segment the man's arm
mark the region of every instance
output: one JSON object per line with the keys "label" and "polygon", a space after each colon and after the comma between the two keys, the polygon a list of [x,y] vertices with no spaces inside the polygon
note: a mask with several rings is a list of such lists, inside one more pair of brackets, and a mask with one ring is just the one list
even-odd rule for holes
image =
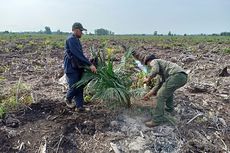
{"label": "man's arm", "polygon": [[159,67],[158,63],[154,60],[153,61],[152,60],[150,64],[151,68],[151,72],[149,76],[144,80],[144,83],[146,83],[150,82],[152,78],[154,78],[158,73],[159,75]]}
{"label": "man's arm", "polygon": [[159,68],[160,70],[158,62],[156,60],[152,60],[150,64],[151,68],[151,74],[149,76],[150,80],[156,76],[158,73],[159,75]]}
{"label": "man's arm", "polygon": [[149,91],[153,94],[151,95],[156,95],[158,90],[159,90],[162,85],[162,81],[160,75],[157,75],[155,78],[156,81],[154,87]]}
{"label": "man's arm", "polygon": [[89,63],[89,60],[84,56],[83,51],[82,52],[80,45],[79,47],[77,40],[75,38],[71,38],[67,40],[67,43],[69,47],[70,52],[74,55],[73,56],[80,62],[80,65],[86,66],[90,66],[92,65],[90,61]]}
{"label": "man's arm", "polygon": [[[145,80],[143,81],[146,83],[148,83],[153,78],[159,74],[159,69],[160,69],[158,64],[154,59],[152,62],[151,60],[150,66],[152,67],[151,71],[152,71],[148,78]],[[161,85],[161,79],[160,75],[158,75],[155,86],[147,93],[144,97],[145,100],[149,99],[150,96],[158,94],[157,93],[157,92],[159,89]]]}
{"label": "man's arm", "polygon": [[156,75],[158,76],[154,78],[156,78],[156,82],[154,87],[144,96],[144,99],[147,100],[152,96],[156,96],[157,94],[157,92],[160,88],[162,84],[160,75]]}

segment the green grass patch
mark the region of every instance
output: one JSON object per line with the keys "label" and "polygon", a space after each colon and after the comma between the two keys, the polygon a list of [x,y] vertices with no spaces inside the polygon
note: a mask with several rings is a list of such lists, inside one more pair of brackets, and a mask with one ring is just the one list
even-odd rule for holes
{"label": "green grass patch", "polygon": [[0,118],[4,118],[3,117],[5,113],[5,108],[4,107],[0,105]]}
{"label": "green grass patch", "polygon": [[[33,97],[32,99],[30,87],[27,84],[18,82],[20,83],[16,84],[12,87],[3,93],[2,92],[1,90],[0,102],[0,118],[2,118],[5,113],[11,110],[17,109],[20,106],[24,105],[28,105],[32,103],[33,101]],[[1,87],[3,88],[2,81],[1,83]]]}
{"label": "green grass patch", "polygon": [[230,54],[230,48],[224,48],[223,51],[225,53]]}

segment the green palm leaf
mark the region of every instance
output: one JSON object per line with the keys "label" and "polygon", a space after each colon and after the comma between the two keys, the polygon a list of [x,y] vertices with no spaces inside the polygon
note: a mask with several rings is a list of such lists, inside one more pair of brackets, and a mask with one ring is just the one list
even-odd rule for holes
{"label": "green palm leaf", "polygon": [[[98,57],[101,61],[97,67],[97,73],[95,74],[91,72],[91,71],[87,69],[84,74],[81,80],[73,86],[77,88],[83,85],[90,84],[90,88],[87,88],[92,91],[93,95],[92,100],[95,99],[99,99],[107,103],[109,107],[122,106],[130,106],[130,94],[129,89],[131,84],[130,75],[126,75],[124,71],[124,67],[119,69],[119,71],[114,71],[113,64],[113,63],[109,58],[107,62],[103,61],[104,57],[104,52],[103,52],[98,54]],[[126,63],[123,59],[122,64]],[[101,54],[102,54],[103,58],[101,58]]]}

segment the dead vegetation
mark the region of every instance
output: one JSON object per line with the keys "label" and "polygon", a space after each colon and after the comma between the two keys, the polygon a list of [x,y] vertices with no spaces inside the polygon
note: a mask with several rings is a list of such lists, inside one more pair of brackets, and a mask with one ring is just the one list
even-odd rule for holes
{"label": "dead vegetation", "polygon": [[[230,41],[225,39],[219,42],[208,38],[195,41],[191,41],[189,38],[182,41],[166,38],[160,41],[156,39],[109,39],[107,43],[113,45],[127,44],[138,51],[149,53],[154,53],[157,57],[175,62],[185,68],[189,73],[189,82],[175,93],[175,107],[176,111],[174,115],[175,120],[174,124],[167,124],[150,129],[143,124],[143,121],[150,117],[153,105],[151,101],[144,103],[138,99],[132,99],[133,106],[129,109],[109,110],[102,103],[94,102],[87,104],[91,109],[90,113],[80,114],[66,108],[63,103],[64,87],[58,84],[58,79],[62,76],[63,48],[56,45],[52,47],[52,43],[43,38],[36,39],[30,38],[30,40],[26,39],[18,39],[7,41],[1,41],[0,55],[1,61],[0,66],[1,104],[12,94],[10,89],[15,88],[13,96],[20,104],[20,98],[26,95],[30,97],[29,104],[17,105],[5,114],[0,121],[0,144],[1,142],[0,152],[37,152],[41,153],[48,152],[70,152],[102,152],[106,153],[110,152],[121,153],[125,152],[156,153],[161,152],[202,153],[207,152],[214,153],[218,152],[225,153],[229,152],[230,146],[230,90],[229,63],[230,55],[221,51],[230,47]],[[83,44],[86,51],[93,43],[96,48],[100,48],[101,39],[84,39]],[[30,87],[25,91],[17,85],[20,80],[20,84],[25,84]],[[120,59],[123,50],[118,48],[116,55],[116,59]]]}

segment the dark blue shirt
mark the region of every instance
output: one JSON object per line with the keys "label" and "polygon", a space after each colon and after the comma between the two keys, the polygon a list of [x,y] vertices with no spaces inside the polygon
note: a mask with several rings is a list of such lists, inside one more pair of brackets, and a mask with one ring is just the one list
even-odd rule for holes
{"label": "dark blue shirt", "polygon": [[79,39],[80,38],[78,38],[72,34],[67,38],[65,45],[65,49],[64,66],[64,72],[67,73],[73,73],[81,69],[76,68],[73,68],[72,64],[71,63],[71,58],[70,60],[69,56],[74,56],[74,57],[81,66],[90,66],[91,64],[88,59],[84,56],[81,43]]}

